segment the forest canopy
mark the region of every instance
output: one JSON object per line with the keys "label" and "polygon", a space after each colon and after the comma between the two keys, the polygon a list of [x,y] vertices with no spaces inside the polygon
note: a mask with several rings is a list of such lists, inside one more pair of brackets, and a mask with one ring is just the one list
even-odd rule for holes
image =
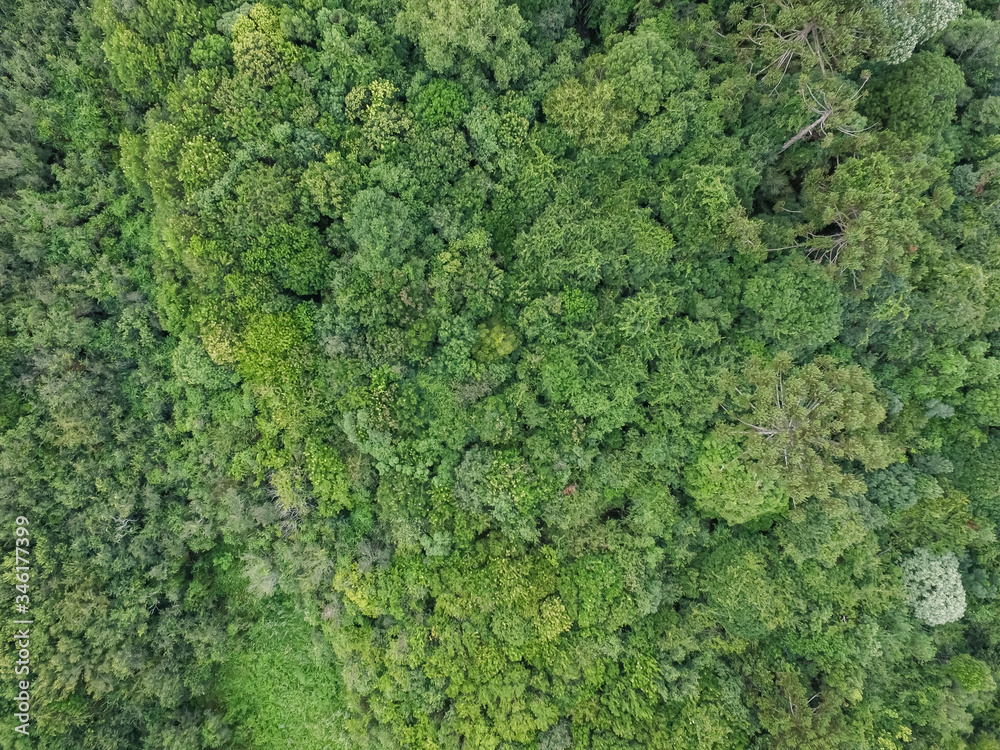
{"label": "forest canopy", "polygon": [[[8,644],[0,663],[0,748],[52,750],[408,750],[1000,750],[1000,8],[987,0],[769,0],[759,3],[640,0],[0,0],[0,498],[4,527],[1,632],[14,644],[18,612],[31,612],[30,678],[15,670],[18,651]],[[15,717],[20,679],[30,681],[30,722]]]}

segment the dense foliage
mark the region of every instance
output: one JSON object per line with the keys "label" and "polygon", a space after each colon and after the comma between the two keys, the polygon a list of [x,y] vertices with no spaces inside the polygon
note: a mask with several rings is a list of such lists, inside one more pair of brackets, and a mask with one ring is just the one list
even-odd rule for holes
{"label": "dense foliage", "polygon": [[[32,738],[20,738],[5,712],[0,747],[97,750],[303,747],[536,750],[1000,749],[1000,546],[1000,13],[985,0],[822,0],[660,3],[656,0],[294,0],[257,4],[200,0],[0,0],[0,504],[5,514],[3,612],[14,612],[14,517],[31,521]],[[15,697],[12,650],[0,662],[4,699]]]}

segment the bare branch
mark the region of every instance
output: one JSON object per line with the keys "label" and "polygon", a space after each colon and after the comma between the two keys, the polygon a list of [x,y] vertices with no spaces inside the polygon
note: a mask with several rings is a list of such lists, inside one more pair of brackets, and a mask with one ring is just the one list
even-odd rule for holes
{"label": "bare branch", "polygon": [[804,127],[794,136],[785,143],[781,148],[781,152],[783,152],[799,141],[811,134],[816,127],[821,127],[832,113],[832,110],[824,114],[814,122]]}

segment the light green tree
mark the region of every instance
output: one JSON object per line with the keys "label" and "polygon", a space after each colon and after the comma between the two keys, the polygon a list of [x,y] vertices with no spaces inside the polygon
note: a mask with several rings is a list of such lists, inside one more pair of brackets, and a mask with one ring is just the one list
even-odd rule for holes
{"label": "light green tree", "polygon": [[536,51],[532,49],[523,36],[529,25],[521,16],[516,4],[505,5],[497,0],[478,0],[474,2],[460,2],[456,0],[406,0],[396,20],[397,33],[413,39],[423,52],[429,68],[438,73],[452,72],[462,64],[475,61],[491,70],[499,86],[506,88],[514,81],[527,74],[538,73],[541,61]]}
{"label": "light green tree", "polygon": [[962,13],[964,7],[961,0],[874,0],[873,6],[881,12],[891,32],[891,44],[884,58],[891,63],[901,63],[908,59],[917,45],[942,30]]}
{"label": "light green tree", "polygon": [[961,619],[966,609],[966,599],[959,568],[958,558],[952,551],[938,556],[925,548],[917,548],[912,556],[905,561],[902,566],[904,583],[914,616],[932,626],[945,624]]}
{"label": "light green tree", "polygon": [[[768,361],[755,356],[739,374],[725,374],[721,381],[727,396],[721,406],[728,419],[712,432],[716,440],[738,444],[742,452],[735,458],[766,487],[773,481],[796,503],[811,497],[825,499],[833,494],[854,495],[864,491],[864,483],[851,473],[843,471],[838,461],[857,461],[869,469],[883,468],[891,463],[896,454],[892,441],[878,431],[878,425],[885,419],[885,411],[876,398],[875,386],[862,369],[856,366],[840,366],[829,357],[819,357],[806,365],[795,366],[790,355],[783,352]],[[695,469],[693,487],[709,480]],[[709,466],[708,461],[700,460],[695,466]]]}

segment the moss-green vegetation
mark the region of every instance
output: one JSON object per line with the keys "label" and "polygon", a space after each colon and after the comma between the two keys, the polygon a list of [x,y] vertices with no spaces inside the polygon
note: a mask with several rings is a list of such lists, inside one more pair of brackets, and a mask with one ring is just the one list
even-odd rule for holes
{"label": "moss-green vegetation", "polygon": [[343,732],[344,707],[339,666],[326,640],[288,602],[276,602],[263,607],[258,619],[240,632],[238,642],[220,668],[214,690],[218,700],[225,709],[224,719],[232,729],[231,739],[235,746],[263,750],[340,750],[351,747]]}

